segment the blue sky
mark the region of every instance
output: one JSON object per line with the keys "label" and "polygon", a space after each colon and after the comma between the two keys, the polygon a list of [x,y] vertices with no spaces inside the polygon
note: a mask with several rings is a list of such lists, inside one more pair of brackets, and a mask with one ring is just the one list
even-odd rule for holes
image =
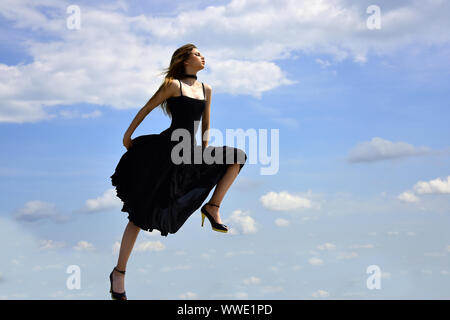
{"label": "blue sky", "polygon": [[[247,163],[227,193],[220,209],[222,220],[233,229],[226,235],[201,226],[200,211],[195,212],[177,233],[162,238],[158,232],[141,231],[127,266],[126,291],[131,299],[450,299],[450,238],[447,231],[450,224],[449,106],[450,38],[448,19],[450,4],[434,1],[379,1],[381,29],[372,31],[365,27],[370,1],[231,1],[193,1],[189,3],[156,1],[76,2],[81,9],[81,29],[69,30],[66,24],[68,2],[50,1],[2,1],[0,8],[0,155],[0,254],[0,299],[109,299],[109,273],[117,260],[117,251],[127,219],[108,179],[125,150],[121,138],[138,110],[148,101],[163,79],[155,75],[168,65],[173,50],[186,43],[194,43],[205,57],[206,67],[197,76],[213,88],[211,127],[225,133],[225,129],[279,129],[279,168],[275,175],[261,175],[262,163]],[[171,122],[158,107],[140,125],[132,136],[162,132]],[[81,289],[69,289],[66,285],[68,266],[79,265],[81,272]],[[376,264],[381,272],[381,289],[368,289],[366,268]]]}

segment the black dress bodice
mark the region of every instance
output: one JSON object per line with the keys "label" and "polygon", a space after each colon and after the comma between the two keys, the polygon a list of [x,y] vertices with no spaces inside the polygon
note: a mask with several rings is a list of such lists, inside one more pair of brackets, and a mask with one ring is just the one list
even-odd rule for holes
{"label": "black dress bodice", "polygon": [[206,96],[203,81],[202,83],[204,99],[198,99],[183,95],[181,80],[180,83],[180,96],[173,96],[167,99],[166,101],[170,109],[172,120],[169,128],[160,133],[162,134],[170,136],[174,130],[182,128],[188,130],[191,137],[191,145],[197,145],[195,136],[198,130],[199,125],[206,103]]}
{"label": "black dress bodice", "polygon": [[173,130],[181,128],[188,130],[191,136],[191,142],[194,146],[196,144],[196,140],[195,136],[198,130],[199,124],[202,118],[202,114],[204,110],[206,102],[205,100],[197,99],[192,98],[187,96],[175,96],[167,99],[167,102],[170,107],[172,118],[171,123],[169,128],[162,132],[162,134],[172,135]]}

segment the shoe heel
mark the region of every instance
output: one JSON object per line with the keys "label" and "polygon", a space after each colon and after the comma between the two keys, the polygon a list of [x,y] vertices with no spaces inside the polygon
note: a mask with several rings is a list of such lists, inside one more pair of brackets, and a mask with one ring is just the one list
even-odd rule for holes
{"label": "shoe heel", "polygon": [[121,273],[125,274],[125,271],[121,271],[119,270],[115,267],[113,271],[111,273],[109,277],[110,281],[110,291],[112,300],[127,300],[126,292],[121,293],[117,293],[112,290],[112,288],[113,278],[112,280],[114,270],[115,270]]}
{"label": "shoe heel", "polygon": [[214,219],[208,212],[205,208],[205,204],[201,209],[202,219],[202,227],[203,227],[205,215],[207,217],[211,224],[212,230],[220,232],[227,233],[228,229],[228,228],[226,225],[217,223]]}

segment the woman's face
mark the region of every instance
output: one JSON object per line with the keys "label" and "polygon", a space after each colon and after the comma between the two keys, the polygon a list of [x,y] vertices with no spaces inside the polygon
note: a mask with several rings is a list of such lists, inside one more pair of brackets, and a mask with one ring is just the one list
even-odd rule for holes
{"label": "woman's face", "polygon": [[192,67],[196,69],[203,69],[205,64],[205,60],[203,56],[199,51],[197,48],[193,48],[191,52],[190,56],[186,61],[186,65]]}

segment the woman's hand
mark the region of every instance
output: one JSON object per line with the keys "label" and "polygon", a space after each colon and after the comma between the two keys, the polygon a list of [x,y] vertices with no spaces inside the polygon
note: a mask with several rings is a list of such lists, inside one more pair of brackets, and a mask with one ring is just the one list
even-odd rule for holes
{"label": "woman's hand", "polygon": [[132,137],[125,135],[127,136],[124,136],[123,140],[123,144],[126,148],[128,150],[133,146],[133,142],[131,138]]}

